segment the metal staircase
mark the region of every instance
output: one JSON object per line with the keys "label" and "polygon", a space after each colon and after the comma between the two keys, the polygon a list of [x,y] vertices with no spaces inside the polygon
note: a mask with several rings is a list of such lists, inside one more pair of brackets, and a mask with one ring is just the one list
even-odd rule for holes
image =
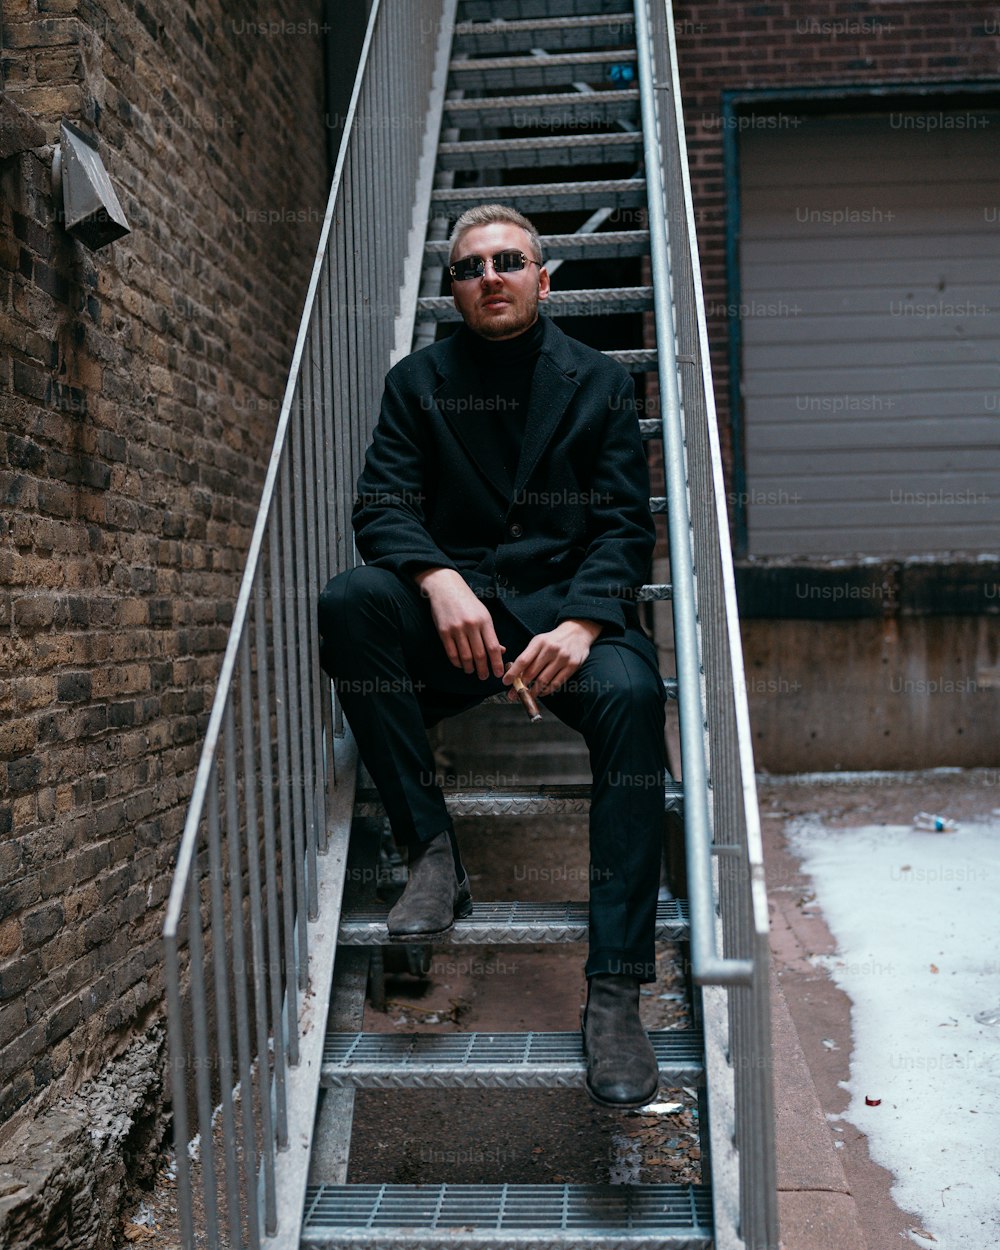
{"label": "metal staircase", "polygon": [[[181,847],[165,928],[177,1171],[184,1246],[665,1247],[777,1250],[769,1054],[766,905],[726,519],[669,3],[652,0],[375,0],[232,632]],[[356,1090],[582,1088],[585,1071],[579,1032],[379,1035],[362,1031],[371,955],[387,945],[386,907],[373,898],[383,814],[377,792],[358,783],[354,742],[318,670],[315,597],[330,575],[354,563],[349,509],[386,368],[459,316],[441,281],[450,223],[468,205],[507,201],[536,220],[554,282],[546,313],[625,364],[660,411],[639,421],[644,440],[660,447],[665,486],[649,507],[667,518],[672,583],[645,586],[642,600],[672,600],[677,672],[663,679],[679,709],[683,782],[665,788],[663,809],[683,812],[690,898],[658,903],[657,940],[683,943],[690,957],[693,1028],[651,1032],[663,1084],[702,1089],[703,1177],[701,1185],[363,1185],[346,1183]],[[534,945],[587,939],[585,903],[481,902],[436,945]],[[589,786],[543,785],[454,791],[446,800],[453,815],[551,817],[588,811]],[[204,1215],[191,1214],[195,1185]]]}

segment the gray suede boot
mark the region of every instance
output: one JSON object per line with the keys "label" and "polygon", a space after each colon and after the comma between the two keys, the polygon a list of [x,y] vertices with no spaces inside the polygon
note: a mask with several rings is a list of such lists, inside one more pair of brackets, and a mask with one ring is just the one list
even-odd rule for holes
{"label": "gray suede boot", "polygon": [[388,914],[387,925],[390,938],[404,940],[429,938],[446,932],[453,927],[454,920],[472,914],[472,898],[467,875],[462,869],[462,880],[458,880],[450,833],[446,830],[419,848],[416,855],[411,849],[407,884],[401,896]]}
{"label": "gray suede boot", "polygon": [[652,1046],[638,1016],[639,982],[638,977],[612,974],[595,974],[588,979],[588,999],[582,1022],[583,1044],[587,1060],[586,1087],[593,1101],[602,1106],[612,1108],[632,1108],[642,1106],[653,1099],[658,1089],[658,1069]]}

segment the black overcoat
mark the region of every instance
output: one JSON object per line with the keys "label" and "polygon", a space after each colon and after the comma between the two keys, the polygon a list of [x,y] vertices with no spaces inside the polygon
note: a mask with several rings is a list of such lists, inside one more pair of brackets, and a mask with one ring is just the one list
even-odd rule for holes
{"label": "black overcoat", "polygon": [[357,548],[367,564],[407,577],[430,566],[456,569],[482,600],[498,599],[534,634],[548,631],[563,619],[582,618],[602,623],[602,637],[618,638],[656,665],[655,652],[639,625],[634,590],[648,580],[655,534],[649,508],[649,475],[637,423],[632,378],[620,364],[564,334],[549,318],[543,317],[543,337],[528,401],[524,441],[511,494],[496,460],[489,430],[490,412],[469,400],[479,392],[476,367],[459,333],[405,357],[387,373],[380,414],[359,480],[353,519]]}

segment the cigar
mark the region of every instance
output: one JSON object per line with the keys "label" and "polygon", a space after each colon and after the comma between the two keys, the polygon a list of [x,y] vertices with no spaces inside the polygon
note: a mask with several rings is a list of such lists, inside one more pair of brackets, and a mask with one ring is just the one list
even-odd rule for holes
{"label": "cigar", "polygon": [[[539,722],[542,718],[537,702],[528,688],[520,677],[515,677],[511,684],[532,723]],[[510,667],[509,662],[506,667]]]}

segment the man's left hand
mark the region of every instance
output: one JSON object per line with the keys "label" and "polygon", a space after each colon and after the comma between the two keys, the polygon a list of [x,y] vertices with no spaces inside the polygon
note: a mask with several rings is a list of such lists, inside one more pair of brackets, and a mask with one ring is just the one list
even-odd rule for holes
{"label": "man's left hand", "polygon": [[[587,658],[593,642],[601,632],[603,624],[583,619],[571,619],[562,622],[551,631],[536,635],[504,674],[503,683],[509,686],[517,676],[539,696],[551,695],[572,676]],[[512,689],[507,697],[512,701],[518,697]]]}

